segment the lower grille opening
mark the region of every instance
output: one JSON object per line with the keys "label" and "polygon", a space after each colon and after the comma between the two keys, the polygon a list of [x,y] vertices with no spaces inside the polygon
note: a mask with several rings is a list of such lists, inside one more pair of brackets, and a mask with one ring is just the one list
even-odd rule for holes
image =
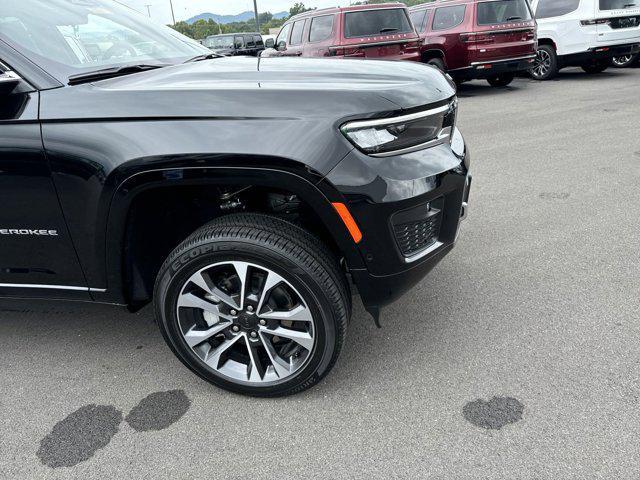
{"label": "lower grille opening", "polygon": [[396,241],[401,252],[406,258],[418,254],[432,246],[438,241],[442,216],[441,208],[435,208],[433,203],[425,205],[409,211],[403,212],[394,219],[393,227]]}

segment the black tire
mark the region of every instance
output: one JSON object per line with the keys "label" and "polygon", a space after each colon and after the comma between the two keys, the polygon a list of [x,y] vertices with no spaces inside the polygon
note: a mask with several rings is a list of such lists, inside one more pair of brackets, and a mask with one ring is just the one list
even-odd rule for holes
{"label": "black tire", "polygon": [[610,67],[612,63],[612,58],[607,60],[603,60],[583,65],[581,67],[583,71],[589,74],[595,74],[602,73]]}
{"label": "black tire", "polygon": [[633,65],[638,59],[638,53],[633,55],[629,55],[620,57],[614,57],[612,61],[612,66],[616,68],[627,68]]}
{"label": "black tire", "polygon": [[432,58],[426,61],[426,63],[435,67],[439,69],[440,71],[445,72],[446,68],[444,62],[441,58]]}
{"label": "black tire", "polygon": [[534,79],[540,81],[545,81],[550,80],[556,77],[558,73],[558,61],[556,52],[552,45],[543,44],[538,46],[537,57],[533,67],[529,71],[530,76]]}
{"label": "black tire", "polygon": [[495,75],[487,78],[487,82],[494,87],[505,87],[512,83],[516,76],[512,73],[504,73],[502,74]]}
{"label": "black tire", "polygon": [[[329,373],[336,362],[346,338],[347,326],[351,313],[351,299],[348,283],[335,257],[325,245],[310,233],[296,225],[276,217],[258,214],[234,214],[217,219],[196,231],[170,254],[158,274],[154,295],[156,318],[165,340],[174,353],[185,365],[202,378],[221,388],[234,392],[253,396],[272,397],[295,394],[313,386]],[[249,262],[276,272],[298,290],[314,315],[315,343],[304,366],[290,376],[276,382],[248,385],[234,380],[207,366],[186,343],[179,323],[177,301],[184,284],[195,273],[212,264],[229,260]]]}

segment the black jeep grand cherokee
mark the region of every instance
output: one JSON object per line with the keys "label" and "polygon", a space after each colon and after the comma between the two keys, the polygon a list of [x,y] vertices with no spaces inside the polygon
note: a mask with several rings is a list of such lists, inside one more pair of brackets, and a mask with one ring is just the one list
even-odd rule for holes
{"label": "black jeep grand cherokee", "polygon": [[172,350],[192,371],[220,387],[250,395],[271,396],[300,392],[318,382],[332,368],[342,348],[351,311],[351,283],[355,284],[367,310],[378,320],[380,307],[397,299],[427,274],[452,248],[466,207],[470,179],[465,144],[456,127],[456,98],[453,84],[434,68],[411,63],[294,59],[212,58],[209,50],[109,0],[26,0],[3,3],[0,13],[0,297],[89,300],[138,308],[153,300],[160,329]]}

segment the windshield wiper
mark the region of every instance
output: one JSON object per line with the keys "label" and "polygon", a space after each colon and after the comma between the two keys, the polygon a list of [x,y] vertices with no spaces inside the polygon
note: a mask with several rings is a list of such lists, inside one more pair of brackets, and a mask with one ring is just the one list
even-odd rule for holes
{"label": "windshield wiper", "polygon": [[511,16],[513,17],[508,17],[506,20],[507,22],[510,21],[518,20],[522,20],[522,17],[518,16]]}
{"label": "windshield wiper", "polygon": [[183,63],[191,63],[205,60],[217,58],[222,58],[226,56],[224,55],[213,52],[205,54],[199,55],[189,59]]}
{"label": "windshield wiper", "polygon": [[83,83],[87,83],[100,80],[117,77],[149,70],[152,70],[169,66],[169,64],[135,64],[116,67],[112,67],[75,75],[70,76],[68,81],[69,85],[75,85]]}
{"label": "windshield wiper", "polygon": [[387,33],[394,32],[400,30],[397,28],[382,28],[379,33]]}

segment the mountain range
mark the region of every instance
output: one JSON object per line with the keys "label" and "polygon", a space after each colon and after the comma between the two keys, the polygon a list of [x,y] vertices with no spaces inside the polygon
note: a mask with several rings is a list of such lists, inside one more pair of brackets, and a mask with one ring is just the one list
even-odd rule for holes
{"label": "mountain range", "polygon": [[[227,24],[235,22],[245,22],[254,18],[254,11],[247,11],[236,15],[222,15],[211,13],[203,13],[186,20],[187,23],[192,24],[199,20],[203,20],[207,21],[211,19],[217,23],[222,24]],[[281,19],[289,16],[289,12],[283,12],[274,13],[272,18]]]}

